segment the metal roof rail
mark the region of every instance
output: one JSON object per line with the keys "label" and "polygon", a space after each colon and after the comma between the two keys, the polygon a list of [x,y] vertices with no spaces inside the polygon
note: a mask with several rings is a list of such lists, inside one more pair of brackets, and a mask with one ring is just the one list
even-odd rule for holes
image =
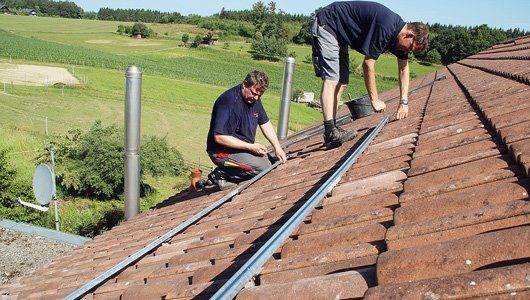
{"label": "metal roof rail", "polygon": [[102,284],[113,276],[117,274],[127,267],[134,263],[158,247],[163,243],[167,241],[213,211],[251,185],[277,167],[281,163],[278,161],[251,179],[242,183],[220,199],[171,230],[166,233],[131,255],[121,261],[103,273],[77,289],[64,298],[69,300],[76,299],[80,299],[88,293]]}
{"label": "metal roof rail", "polygon": [[370,132],[354,151],[346,160],[304,204],[287,221],[242,267],[229,279],[225,283],[210,299],[231,299],[256,275],[260,272],[262,267],[273,254],[297,228],[307,216],[328,193],[339,183],[341,178],[351,166],[355,163],[358,158],[375,138],[382,129],[389,121],[389,117],[385,116],[380,121],[376,127]]}

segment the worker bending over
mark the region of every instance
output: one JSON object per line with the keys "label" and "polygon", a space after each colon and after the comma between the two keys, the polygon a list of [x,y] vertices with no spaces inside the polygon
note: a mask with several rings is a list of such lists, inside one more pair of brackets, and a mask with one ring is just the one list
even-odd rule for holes
{"label": "worker bending over", "polygon": [[408,52],[422,52],[428,47],[428,27],[420,22],[405,23],[400,16],[381,4],[365,1],[346,1],[333,3],[316,11],[312,19],[311,32],[313,39],[313,63],[316,76],[321,77],[323,81],[321,93],[321,98],[324,122],[324,146],[329,149],[341,146],[345,142],[352,139],[356,136],[356,131],[347,132],[335,124],[338,102],[349,80],[349,61],[348,46],[364,55],[363,70],[365,85],[374,110],[378,112],[383,111],[386,107],[385,103],[378,98],[375,76],[375,62],[381,54],[388,51],[397,56],[398,68],[398,75],[401,100],[396,115],[397,119],[407,118],[408,113],[409,68],[408,63]]}

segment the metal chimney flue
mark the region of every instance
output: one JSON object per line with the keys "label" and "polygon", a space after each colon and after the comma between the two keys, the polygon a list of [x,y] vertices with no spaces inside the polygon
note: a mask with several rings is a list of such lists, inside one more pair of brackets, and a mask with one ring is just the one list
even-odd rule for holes
{"label": "metal chimney flue", "polygon": [[288,133],[289,116],[290,108],[290,103],[292,95],[292,80],[294,71],[295,61],[294,57],[287,57],[285,60],[284,74],[283,81],[282,96],[280,106],[278,125],[278,129],[277,134],[279,139],[281,140],[286,138]]}
{"label": "metal chimney flue", "polygon": [[124,185],[125,207],[125,218],[127,220],[135,216],[139,211],[140,187],[140,156],[139,152],[140,144],[141,105],[141,93],[142,73],[139,67],[135,66],[128,66],[125,73],[125,146]]}

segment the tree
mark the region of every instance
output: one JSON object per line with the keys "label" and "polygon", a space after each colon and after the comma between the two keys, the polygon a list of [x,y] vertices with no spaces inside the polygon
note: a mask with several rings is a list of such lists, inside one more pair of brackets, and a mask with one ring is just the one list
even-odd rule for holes
{"label": "tree", "polygon": [[255,59],[264,59],[274,61],[276,61],[287,55],[287,42],[288,32],[283,23],[282,13],[276,13],[276,4],[273,0],[266,6],[262,1],[258,1],[253,5],[252,9],[253,23],[256,29],[255,36],[251,46],[252,56]]}
{"label": "tree", "polygon": [[275,14],[276,12],[276,3],[273,1],[272,1],[268,3],[267,12],[270,14]]}
{"label": "tree", "polygon": [[190,39],[189,34],[185,33],[186,34],[183,34],[181,39],[185,46],[187,46],[187,44],[189,40]]}
{"label": "tree", "polygon": [[[518,29],[510,30],[504,30],[495,28],[491,28],[485,25],[470,27],[447,25],[443,25],[436,23],[429,26],[432,38],[430,44],[431,51],[436,50],[440,56],[440,61],[444,64],[449,64],[457,61],[481,51],[501,42],[514,37],[520,34],[524,35],[529,33]],[[428,61],[436,58],[435,52],[431,53],[431,57],[427,59],[428,52],[419,53],[415,56],[421,60]]]}
{"label": "tree", "polygon": [[121,24],[119,24],[117,28],[117,33],[121,35],[125,34],[126,32],[126,26]]}
{"label": "tree", "polygon": [[132,30],[131,35],[134,36],[140,35],[143,38],[148,38],[153,34],[153,30],[149,28],[146,24],[138,22],[132,26]]}
{"label": "tree", "polygon": [[266,6],[262,1],[257,1],[252,7],[252,22],[255,28],[255,30],[261,32],[265,36],[273,36],[277,38],[287,38],[288,34],[287,30],[284,28],[282,14],[276,12],[276,3],[272,1]]}
{"label": "tree", "polygon": [[0,204],[7,207],[12,206],[15,199],[10,199],[12,198],[11,191],[16,174],[16,172],[7,161],[7,150],[3,149],[0,149]]}
{"label": "tree", "polygon": [[86,19],[95,20],[97,19],[97,13],[95,12],[89,11],[91,12],[84,12],[82,16],[82,19]]}
{"label": "tree", "polygon": [[226,17],[226,13],[227,15],[225,8],[226,7],[222,7],[220,11],[219,15],[221,18]]}
{"label": "tree", "polygon": [[262,26],[265,21],[265,19],[267,12],[267,8],[263,2],[262,1],[258,1],[252,5],[252,13],[251,11],[252,17],[252,21],[257,30],[261,29]]}
{"label": "tree", "polygon": [[254,59],[263,59],[273,61],[277,61],[286,56],[287,54],[287,42],[285,39],[277,38],[273,36],[266,36],[262,38],[254,40],[251,45],[251,54]]}
{"label": "tree", "polygon": [[311,45],[312,43],[312,36],[310,32],[310,21],[303,23],[301,28],[299,32],[293,38],[293,42],[297,44],[307,44]]}
{"label": "tree", "polygon": [[[30,200],[34,198],[31,186],[29,182],[25,182],[18,178],[18,173],[14,167],[13,167],[8,158],[8,149],[0,149],[0,207],[12,208],[16,205],[16,201],[19,197],[24,200]],[[21,212],[28,213],[24,210]]]}
{"label": "tree", "polygon": [[[56,160],[56,172],[59,185],[64,193],[73,196],[79,196],[103,199],[114,199],[123,193],[124,174],[124,162],[123,147],[124,141],[123,130],[115,126],[104,126],[100,121],[96,121],[86,133],[76,130],[69,131],[65,136],[57,137],[55,142],[57,151]],[[169,147],[165,138],[148,136],[143,138],[141,146],[141,185],[144,189],[149,188],[143,181],[144,174],[149,174],[155,177],[165,175],[180,175],[185,169],[182,157],[176,149]]]}
{"label": "tree", "polygon": [[426,55],[426,61],[432,63],[440,63],[441,61],[441,56],[439,52],[435,49],[431,49],[433,50],[428,51]]}
{"label": "tree", "polygon": [[203,37],[201,35],[197,34],[194,39],[194,40],[191,45],[192,48],[197,48],[201,43],[203,39]]}

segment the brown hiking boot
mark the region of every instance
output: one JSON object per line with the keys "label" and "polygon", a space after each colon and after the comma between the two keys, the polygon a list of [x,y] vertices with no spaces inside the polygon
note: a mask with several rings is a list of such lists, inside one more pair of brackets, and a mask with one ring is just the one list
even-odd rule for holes
{"label": "brown hiking boot", "polygon": [[339,147],[344,143],[353,139],[357,136],[357,130],[347,131],[339,127],[336,127],[332,129],[332,130],[328,135],[324,134],[324,145],[327,150]]}
{"label": "brown hiking boot", "polygon": [[347,131],[340,127],[336,127],[341,133],[343,137],[342,143],[344,143],[348,141],[353,140],[358,134],[357,130],[353,129],[351,131]]}

